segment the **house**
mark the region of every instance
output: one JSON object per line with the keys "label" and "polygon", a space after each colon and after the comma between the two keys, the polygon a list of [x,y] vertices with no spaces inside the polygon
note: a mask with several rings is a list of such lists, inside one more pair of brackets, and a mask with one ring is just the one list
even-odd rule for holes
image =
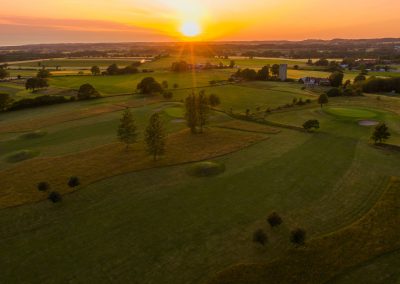
{"label": "house", "polygon": [[330,86],[331,84],[329,79],[327,78],[309,77],[304,77],[299,80],[300,83],[302,83],[308,87],[321,86]]}

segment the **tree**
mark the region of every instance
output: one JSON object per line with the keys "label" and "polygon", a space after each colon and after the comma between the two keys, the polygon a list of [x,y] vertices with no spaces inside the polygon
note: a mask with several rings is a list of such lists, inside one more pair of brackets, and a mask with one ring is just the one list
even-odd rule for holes
{"label": "tree", "polygon": [[127,108],[124,112],[122,117],[120,120],[120,124],[118,130],[118,137],[121,142],[126,144],[126,148],[128,149],[130,145],[136,142],[137,138],[137,128],[132,114],[129,108]]}
{"label": "tree", "polygon": [[167,81],[165,80],[161,82],[163,83],[161,84],[164,89],[168,89],[169,85]]}
{"label": "tree", "polygon": [[100,68],[98,67],[100,66],[95,65],[97,66],[93,66],[92,65],[91,70],[92,75],[96,76],[100,74],[101,72]]}
{"label": "tree", "polygon": [[173,93],[170,91],[163,91],[163,97],[168,100],[172,99],[173,97]]}
{"label": "tree", "polygon": [[197,100],[196,107],[198,115],[197,114],[198,121],[198,125],[200,128],[200,133],[203,133],[203,129],[206,124],[208,124],[209,116],[209,110],[208,99],[206,96],[204,91],[201,91],[197,97]]}
{"label": "tree", "polygon": [[388,139],[389,139],[391,135],[388,128],[385,123],[381,123],[376,126],[371,138],[375,143],[376,144],[384,142]]}
{"label": "tree", "polygon": [[40,182],[39,184],[38,182],[37,189],[40,191],[48,191],[50,189],[50,185],[46,182]]}
{"label": "tree", "polygon": [[9,106],[11,104],[12,100],[9,94],[1,93],[0,94],[0,111],[2,111],[6,110]]}
{"label": "tree", "polygon": [[309,131],[314,128],[315,129],[319,129],[320,127],[319,121],[317,120],[310,120],[306,121],[303,125],[303,128],[308,131]]}
{"label": "tree", "polygon": [[267,243],[268,239],[267,235],[266,234],[262,229],[258,229],[258,230],[254,232],[253,237],[253,242],[260,244],[264,246]]}
{"label": "tree", "polygon": [[332,88],[327,91],[327,96],[330,97],[337,97],[341,95],[341,92],[339,88]]}
{"label": "tree", "polygon": [[173,86],[174,89],[176,89],[180,86],[176,83],[174,83]]}
{"label": "tree", "polygon": [[117,63],[116,65],[115,63],[111,65],[107,68],[106,73],[109,75],[118,75],[119,73],[119,66],[118,68]]}
{"label": "tree", "polygon": [[281,225],[282,223],[282,219],[279,215],[278,213],[274,212],[268,216],[267,220],[271,227],[275,227]]}
{"label": "tree", "polygon": [[33,78],[29,78],[26,82],[25,86],[27,90],[32,90],[33,93],[36,89],[38,89],[48,87],[48,83],[46,79],[42,78],[39,78],[35,77]]}
{"label": "tree", "polygon": [[229,66],[229,68],[234,68],[236,64],[234,60],[231,60]]}
{"label": "tree", "polygon": [[48,199],[54,203],[57,203],[62,201],[62,197],[61,194],[55,191],[54,191],[50,193],[48,197]]}
{"label": "tree", "polygon": [[67,184],[68,184],[68,186],[72,188],[76,187],[80,185],[80,181],[78,177],[74,176],[70,177],[70,178]]}
{"label": "tree", "polygon": [[323,105],[328,103],[329,101],[327,94],[321,94],[319,97],[318,102],[321,106],[322,109]]}
{"label": "tree", "polygon": [[152,77],[145,77],[137,86],[137,90],[138,90],[143,94],[149,94],[160,93],[164,90],[163,89],[160,83],[159,83]]}
{"label": "tree", "polygon": [[0,68],[0,80],[4,79],[9,76],[9,74],[6,69],[2,68]]}
{"label": "tree", "polygon": [[166,132],[162,121],[158,113],[154,113],[151,117],[145,133],[145,140],[147,147],[147,152],[153,156],[153,160],[156,161],[158,156],[162,155],[165,151],[166,137]]}
{"label": "tree", "polygon": [[187,124],[187,125],[190,129],[192,134],[196,134],[196,128],[198,120],[197,113],[196,101],[196,97],[194,93],[191,93],[185,100],[185,117]]}
{"label": "tree", "polygon": [[341,86],[343,82],[344,74],[341,72],[335,71],[337,72],[334,72],[330,75],[329,80],[331,84],[332,87],[337,87]]}
{"label": "tree", "polygon": [[278,77],[279,75],[279,71],[280,67],[279,64],[273,64],[271,69],[273,76]]}
{"label": "tree", "polygon": [[85,84],[81,86],[80,85],[77,96],[79,100],[85,100],[89,99],[96,98],[100,97],[100,95],[96,89],[90,84]]}
{"label": "tree", "polygon": [[174,72],[185,72],[190,70],[190,65],[185,61],[180,61],[178,62],[173,62],[171,66],[171,70]]}
{"label": "tree", "polygon": [[257,76],[258,80],[262,80],[264,81],[269,80],[270,76],[270,66],[265,66],[257,72]]}
{"label": "tree", "polygon": [[37,76],[39,78],[47,78],[51,76],[51,75],[50,71],[45,69],[42,69],[38,71]]}
{"label": "tree", "polygon": [[211,107],[215,107],[219,105],[220,105],[221,102],[219,97],[217,95],[213,94],[211,94],[208,99],[209,100],[209,104]]}
{"label": "tree", "polygon": [[291,231],[291,236],[290,238],[291,242],[297,245],[303,245],[305,242],[306,238],[306,234],[305,230],[301,229],[302,228],[298,228],[296,229]]}

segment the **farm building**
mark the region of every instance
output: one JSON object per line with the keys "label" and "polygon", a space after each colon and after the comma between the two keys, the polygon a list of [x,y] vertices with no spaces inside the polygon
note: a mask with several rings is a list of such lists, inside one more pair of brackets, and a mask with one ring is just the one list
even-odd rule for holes
{"label": "farm building", "polygon": [[317,86],[330,86],[330,80],[326,78],[308,77],[304,77],[299,80],[299,82],[305,84],[305,85],[310,87]]}

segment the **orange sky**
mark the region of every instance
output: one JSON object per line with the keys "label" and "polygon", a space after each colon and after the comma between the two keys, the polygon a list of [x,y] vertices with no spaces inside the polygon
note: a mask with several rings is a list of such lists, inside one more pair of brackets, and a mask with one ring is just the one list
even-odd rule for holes
{"label": "orange sky", "polygon": [[273,40],[286,39],[293,40],[310,39],[396,37],[400,37],[400,0],[338,0],[334,1],[318,0],[35,0],[0,0],[0,45],[33,43],[72,42],[91,42],[174,41],[184,39],[178,30],[187,21],[198,23],[204,32],[195,40]]}

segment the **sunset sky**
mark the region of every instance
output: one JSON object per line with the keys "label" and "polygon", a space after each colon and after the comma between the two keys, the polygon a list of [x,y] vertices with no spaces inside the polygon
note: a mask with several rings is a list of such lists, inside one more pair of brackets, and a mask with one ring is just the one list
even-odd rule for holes
{"label": "sunset sky", "polygon": [[39,43],[78,42],[106,42],[167,41],[188,40],[181,33],[183,25],[198,25],[202,33],[192,39],[196,40],[278,40],[282,39],[295,40],[308,39],[400,37],[400,0],[338,0],[334,1],[316,0],[38,0],[34,1],[20,0],[0,0],[0,45]]}

